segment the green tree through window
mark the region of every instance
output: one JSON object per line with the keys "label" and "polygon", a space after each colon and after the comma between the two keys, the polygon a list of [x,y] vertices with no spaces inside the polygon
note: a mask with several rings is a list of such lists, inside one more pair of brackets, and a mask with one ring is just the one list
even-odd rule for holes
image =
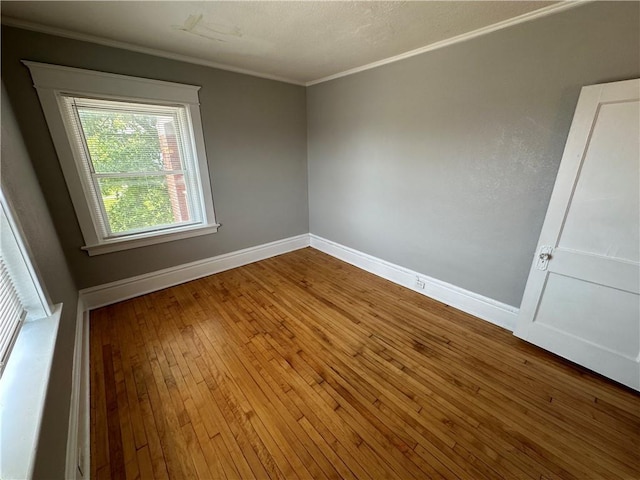
{"label": "green tree through window", "polygon": [[159,123],[173,122],[173,117],[154,114],[135,113],[86,107],[78,107],[78,114],[93,167],[98,183],[99,190],[112,232],[116,233],[175,223],[166,175],[161,174],[164,170],[162,150],[158,128]]}

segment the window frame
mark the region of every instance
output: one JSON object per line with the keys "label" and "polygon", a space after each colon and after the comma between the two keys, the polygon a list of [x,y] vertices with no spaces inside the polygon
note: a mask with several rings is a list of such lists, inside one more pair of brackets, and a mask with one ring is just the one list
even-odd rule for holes
{"label": "window frame", "polygon": [[[219,225],[215,218],[210,174],[206,154],[198,94],[200,87],[196,86],[48,64],[22,60],[29,69],[42,106],[83,236],[85,244],[82,248],[91,256],[217,232]],[[84,160],[80,157],[72,140],[74,134],[63,113],[63,96],[95,98],[101,100],[184,107],[191,134],[189,138],[195,159],[197,183],[200,187],[202,203],[202,221],[195,224],[172,227],[123,236],[107,238],[103,237],[99,225],[102,220],[95,217],[97,212],[91,207],[93,192],[87,188],[85,176],[82,172],[84,168]]]}
{"label": "window frame", "polygon": [[[106,221],[108,217],[103,200],[100,196],[97,179],[102,176],[116,177],[149,176],[150,172],[134,171],[105,173],[96,172],[92,167],[92,161],[86,141],[85,132],[77,108],[83,108],[82,102],[89,104],[98,99],[59,94],[58,99],[61,111],[66,112],[63,116],[67,132],[74,137],[75,141],[70,140],[74,153],[77,168],[81,173],[84,191],[89,192],[87,199],[95,227],[103,241],[119,238],[128,239],[144,233],[155,233],[163,231],[177,231],[202,225],[205,215],[205,207],[200,187],[201,181],[197,163],[197,155],[193,147],[191,121],[184,105],[131,102],[122,103],[138,109],[139,113],[159,114],[163,110],[174,117],[180,132],[181,140],[186,140],[184,147],[187,151],[181,158],[183,165],[181,172],[185,179],[185,184],[189,185],[188,194],[190,198],[188,202],[193,218],[182,225],[174,224],[157,225],[149,228],[134,229],[121,233],[113,232],[111,225]],[[156,171],[156,176],[167,175],[167,170]],[[70,101],[75,105],[76,99],[81,105],[72,108]],[[104,110],[109,110],[108,105],[104,105]],[[113,99],[105,101],[114,104]],[[97,102],[105,102],[103,98]],[[114,112],[119,107],[113,107]]]}
{"label": "window frame", "polygon": [[[51,303],[46,293],[42,288],[26,247],[22,239],[22,233],[16,221],[12,210],[1,189],[0,190],[0,255],[3,265],[5,279],[12,288],[17,298],[19,306],[23,313],[20,320],[6,333],[9,340],[5,358],[0,358],[0,380],[4,371],[21,330],[25,323],[32,322],[52,315]],[[3,330],[7,325],[2,325]]]}

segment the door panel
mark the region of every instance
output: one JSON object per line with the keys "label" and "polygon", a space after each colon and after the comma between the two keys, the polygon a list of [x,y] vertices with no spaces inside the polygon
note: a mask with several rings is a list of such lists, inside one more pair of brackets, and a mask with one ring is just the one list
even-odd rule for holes
{"label": "door panel", "polygon": [[640,79],[622,82],[584,87],[581,93],[536,253],[529,276],[514,334],[522,338],[640,391],[640,102]]}
{"label": "door panel", "polygon": [[[639,352],[640,340],[640,326],[637,319],[640,314],[640,306],[636,295],[613,288],[603,287],[597,284],[557,274],[552,273],[548,276],[536,317],[536,323],[545,324],[565,334],[570,335],[610,350],[630,359],[635,359]],[[595,316],[600,321],[584,321]]]}
{"label": "door panel", "polygon": [[630,102],[603,104],[599,109],[592,134],[560,240],[559,247],[640,262],[640,230],[637,225],[640,214],[640,162],[637,161],[640,141],[640,104],[636,101]]}
{"label": "door panel", "polygon": [[598,255],[588,254],[557,248],[553,253],[553,261],[549,266],[549,272],[563,275],[618,289],[636,294],[640,293],[640,276],[638,270],[637,262],[624,261],[615,258]]}

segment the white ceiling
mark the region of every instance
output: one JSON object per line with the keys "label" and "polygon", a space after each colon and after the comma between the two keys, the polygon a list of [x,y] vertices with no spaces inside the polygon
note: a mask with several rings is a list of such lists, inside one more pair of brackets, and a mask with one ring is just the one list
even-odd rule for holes
{"label": "white ceiling", "polygon": [[557,2],[537,1],[379,1],[340,2],[334,1],[296,1],[282,2],[260,1],[203,2],[183,1],[143,2],[119,1],[87,1],[77,2],[55,1],[1,1],[3,23],[25,27],[138,50],[301,84],[309,84],[419,49],[439,44],[450,39],[496,28],[491,26],[542,9],[546,13],[561,6]]}

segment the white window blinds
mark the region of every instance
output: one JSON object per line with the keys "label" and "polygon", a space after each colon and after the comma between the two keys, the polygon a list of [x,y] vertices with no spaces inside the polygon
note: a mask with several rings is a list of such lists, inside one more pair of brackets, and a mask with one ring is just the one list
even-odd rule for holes
{"label": "white window blinds", "polygon": [[25,318],[27,313],[20,299],[4,259],[0,255],[0,377],[4,370],[21,325]]}

